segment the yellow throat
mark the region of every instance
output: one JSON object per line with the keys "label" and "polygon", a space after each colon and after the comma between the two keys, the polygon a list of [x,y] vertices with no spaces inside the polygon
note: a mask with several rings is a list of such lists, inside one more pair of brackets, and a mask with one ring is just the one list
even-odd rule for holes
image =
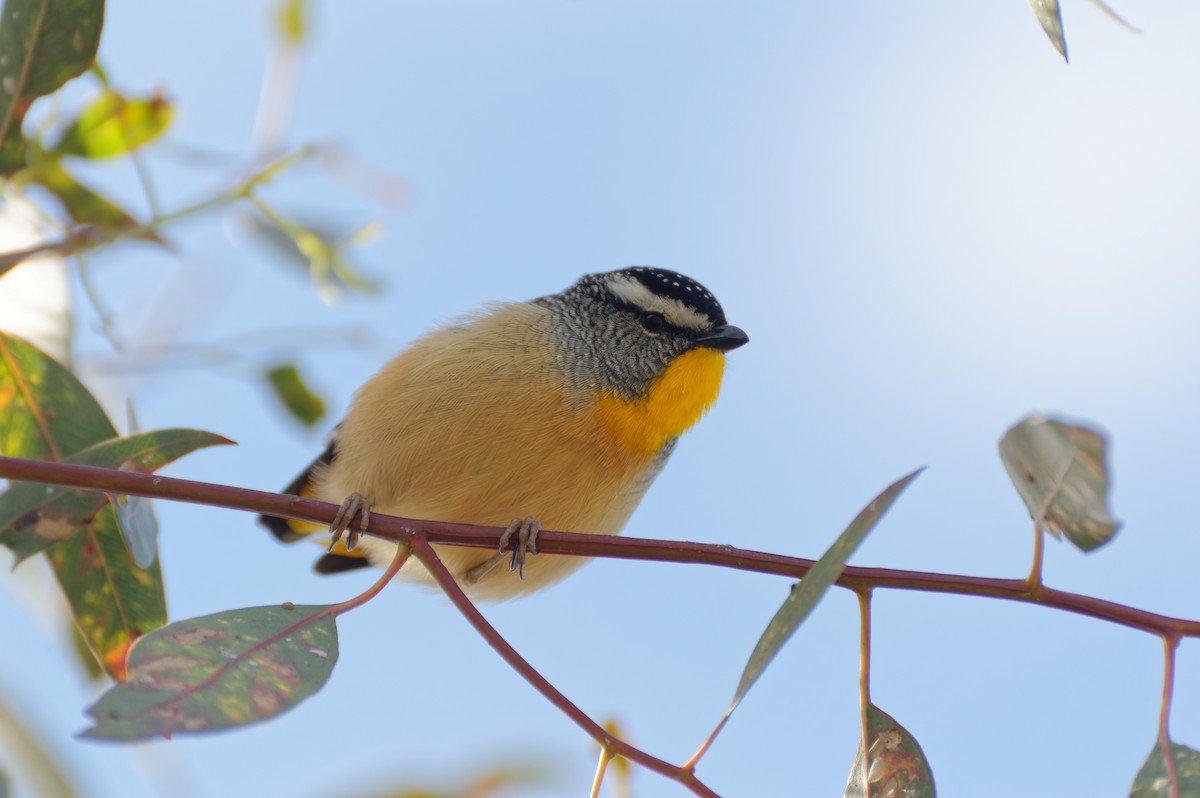
{"label": "yellow throat", "polygon": [[667,441],[680,435],[697,422],[717,399],[725,362],[724,353],[711,349],[698,347],[680,355],[651,384],[645,396],[631,401],[610,392],[602,393],[599,402],[599,411],[606,428],[624,446],[635,452],[649,456],[657,453]]}

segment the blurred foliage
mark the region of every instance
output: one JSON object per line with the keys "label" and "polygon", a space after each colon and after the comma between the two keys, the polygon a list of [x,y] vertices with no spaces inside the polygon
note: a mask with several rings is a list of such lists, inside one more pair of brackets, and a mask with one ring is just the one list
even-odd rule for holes
{"label": "blurred foliage", "polygon": [[72,121],[67,126],[55,145],[47,152],[47,156],[73,156],[92,159],[108,159],[126,155],[155,140],[167,130],[173,116],[173,105],[159,93],[144,98],[126,97],[110,89],[102,93]]}
{"label": "blurred foliage", "polygon": [[308,18],[310,13],[308,0],[283,0],[275,7],[274,16],[275,30],[284,43],[291,45],[296,45],[302,42],[306,37],[309,26]]}
{"label": "blurred foliage", "polygon": [[276,395],[290,415],[309,428],[325,417],[326,409],[323,400],[309,388],[295,364],[284,364],[269,369],[266,374],[266,379]]}
{"label": "blurred foliage", "polygon": [[5,798],[8,785],[5,772],[6,767],[17,766],[36,792],[29,793],[40,798],[76,798],[80,793],[58,760],[44,744],[34,729],[18,711],[5,700],[5,696],[0,691],[0,744],[0,750],[8,761],[0,760],[0,798]]}
{"label": "blurred foliage", "polygon": [[[545,766],[529,765],[522,766],[504,765],[467,780],[460,785],[443,787],[404,787],[376,792],[363,793],[361,798],[499,798],[503,796],[520,796],[524,789],[551,784],[552,780],[549,770]],[[339,794],[339,798],[345,798],[345,794]]]}

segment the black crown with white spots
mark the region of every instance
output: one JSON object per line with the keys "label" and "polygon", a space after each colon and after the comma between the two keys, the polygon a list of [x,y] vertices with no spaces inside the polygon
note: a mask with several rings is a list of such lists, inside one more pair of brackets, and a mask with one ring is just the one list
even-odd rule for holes
{"label": "black crown with white spots", "polygon": [[643,266],[639,266],[620,270],[615,273],[627,275],[637,280],[653,292],[659,295],[677,300],[689,307],[707,316],[715,326],[726,324],[726,318],[722,307],[713,294],[701,284],[686,276],[672,270]]}

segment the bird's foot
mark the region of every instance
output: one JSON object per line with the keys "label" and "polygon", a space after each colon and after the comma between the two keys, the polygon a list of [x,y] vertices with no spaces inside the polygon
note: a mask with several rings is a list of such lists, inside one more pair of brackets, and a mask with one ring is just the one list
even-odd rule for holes
{"label": "bird's foot", "polygon": [[[516,570],[521,580],[524,581],[524,566],[527,556],[537,556],[536,540],[541,528],[540,523],[533,516],[522,519],[514,519],[501,536],[499,544],[499,553],[486,561],[468,570],[464,576],[465,583],[469,585],[476,584],[491,572],[506,558],[510,559],[509,571]],[[517,538],[517,544],[510,555],[506,552],[515,534]]]}
{"label": "bird's foot", "polygon": [[[330,551],[341,539],[346,533],[346,550],[351,551],[356,547],[363,533],[367,531],[370,514],[370,502],[362,495],[356,492],[346,497],[339,509],[330,527],[331,536]],[[357,528],[351,526],[356,515],[360,516]]]}
{"label": "bird's foot", "polygon": [[532,556],[537,556],[536,540],[541,528],[540,524],[535,517],[527,517],[523,519],[514,519],[500,538],[499,547],[501,555],[505,552],[514,534],[518,535],[518,544],[513,548],[509,566],[510,571],[516,570],[521,580],[524,581],[524,567],[527,555]]}

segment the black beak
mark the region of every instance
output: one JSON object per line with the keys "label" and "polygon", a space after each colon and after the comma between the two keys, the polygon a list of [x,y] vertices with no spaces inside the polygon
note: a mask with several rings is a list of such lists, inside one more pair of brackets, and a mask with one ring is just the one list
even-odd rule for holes
{"label": "black beak", "polygon": [[694,343],[709,348],[724,352],[730,351],[748,343],[750,337],[740,328],[729,323],[715,328],[711,332],[694,339]]}

